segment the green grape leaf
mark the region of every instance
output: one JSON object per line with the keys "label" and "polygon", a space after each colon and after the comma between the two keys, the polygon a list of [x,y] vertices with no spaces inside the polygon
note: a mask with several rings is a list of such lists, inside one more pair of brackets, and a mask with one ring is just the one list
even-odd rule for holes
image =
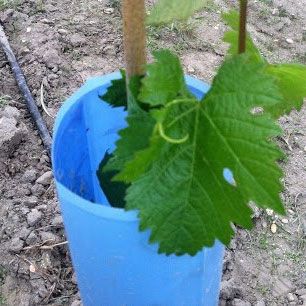
{"label": "green grape leaf", "polygon": [[100,163],[99,167],[97,171],[97,175],[100,185],[100,186],[109,202],[113,207],[124,208],[126,203],[125,202],[124,197],[125,199],[126,190],[128,185],[121,182],[116,182],[112,181],[112,177],[113,177],[119,172],[115,170],[109,171],[103,171],[103,170],[105,166],[109,161],[112,157],[112,155],[107,152],[106,153],[104,157]]}
{"label": "green grape leaf", "polygon": [[123,106],[123,107],[127,108],[127,101],[126,80],[125,70],[120,70],[122,77],[122,78],[114,80],[111,81],[111,86],[108,88],[106,93],[102,96],[100,96],[101,99],[106,102],[115,107],[119,107]]}
{"label": "green grape leaf", "polygon": [[[285,213],[280,198],[282,172],[276,161],[284,155],[272,141],[272,138],[280,134],[281,130],[268,114],[255,114],[251,111],[256,107],[267,107],[279,103],[281,97],[275,84],[274,78],[264,73],[264,64],[251,62],[244,56],[236,56],[225,62],[219,71],[208,94],[199,102],[194,99],[183,99],[170,103],[161,109],[159,116],[155,116],[157,121],[150,144],[154,146],[154,154],[148,153],[149,148],[140,150],[141,152],[134,154],[134,166],[143,169],[143,174],[138,173],[127,191],[126,208],[139,210],[140,230],[151,229],[150,243],[159,242],[159,253],[182,255],[186,253],[193,255],[204,246],[212,246],[216,239],[227,245],[233,233],[231,222],[247,228],[252,227],[251,210],[248,205],[249,201],[255,201],[259,207],[270,208],[281,214]],[[224,171],[231,171],[233,179],[229,182],[224,179]],[[155,151],[157,141],[159,149]],[[152,157],[153,162],[147,162]],[[159,129],[162,124],[163,132]]]}
{"label": "green grape leaf", "polygon": [[266,69],[266,73],[271,75],[275,77],[278,85],[283,96],[283,102],[272,106],[268,108],[268,111],[276,118],[289,113],[294,107],[296,110],[300,110],[303,104],[303,101],[306,96],[306,66],[297,64],[281,64],[277,65],[268,65]]}
{"label": "green grape leaf", "polygon": [[183,0],[159,0],[155,5],[151,11],[147,18],[147,24],[162,24],[169,23],[175,20],[183,20],[187,19],[191,16],[197,11],[205,7],[207,0],[187,0],[189,1]]}
{"label": "green grape leaf", "polygon": [[110,171],[121,170],[128,161],[132,159],[135,153],[136,152],[145,148],[149,145],[150,138],[152,134],[155,122],[155,121],[149,114],[144,111],[140,110],[140,111],[130,114],[127,119],[128,126],[124,129],[119,132],[120,138],[116,144],[116,149],[112,157],[109,161],[104,167],[103,171]]}
{"label": "green grape leaf", "polygon": [[136,152],[132,159],[125,164],[123,168],[119,173],[114,176],[113,181],[120,181],[126,183],[130,183],[134,181],[142,175],[152,164],[156,156],[158,156],[159,152],[162,147],[162,142],[160,138],[156,134],[152,137],[149,145],[146,149],[142,150]]}
{"label": "green grape leaf", "polygon": [[[228,43],[230,44],[230,46],[228,52],[230,55],[234,55],[238,54],[238,50],[239,30],[239,14],[237,11],[233,10],[226,13],[223,13],[222,17],[226,24],[232,28],[232,30],[228,31],[224,34],[223,40]],[[263,57],[261,55],[257,47],[256,47],[249,34],[247,34],[246,43],[246,53],[249,54],[250,60],[256,61],[259,62],[265,61]]]}
{"label": "green grape leaf", "polygon": [[134,75],[136,76],[132,76],[129,80],[127,95],[127,99],[128,107],[129,114],[136,113],[138,113],[142,111],[142,109],[139,103],[140,102],[138,98],[138,96],[140,92],[142,76]]}
{"label": "green grape leaf", "polygon": [[154,63],[147,65],[147,74],[142,80],[142,85],[139,96],[138,95],[139,100],[152,106],[163,105],[179,96],[188,96],[188,91],[185,83],[183,70],[178,57],[170,52],[169,50],[161,50],[153,52],[153,54],[156,60]]}
{"label": "green grape leaf", "polygon": [[239,31],[239,14],[238,12],[234,10],[230,10],[229,12],[223,12],[222,14],[222,18],[229,27],[234,31]]}
{"label": "green grape leaf", "polygon": [[[115,152],[103,159],[98,169],[97,174],[101,187],[105,186],[107,187],[114,188],[118,187],[118,192],[121,197],[120,190],[126,189],[126,185],[119,185],[115,182],[114,178],[127,162],[132,159],[134,153],[148,146],[150,138],[155,122],[151,116],[139,106],[137,96],[138,96],[141,84],[141,77],[135,76],[129,80],[128,92],[125,90],[128,100],[127,102],[129,110],[127,119],[128,126],[119,132],[120,138],[117,142]],[[117,205],[122,205],[122,201],[118,201],[121,199],[114,199],[114,201],[107,195],[109,199],[110,203],[114,203]],[[118,83],[114,83],[116,84],[110,88],[110,91],[115,90]],[[115,94],[111,92],[110,95],[115,98]],[[125,78],[125,74],[123,74],[123,80]],[[124,87],[126,88],[125,81],[124,81]]]}
{"label": "green grape leaf", "polygon": [[[283,97],[281,102],[272,106],[266,107],[266,109],[275,119],[285,114],[287,114],[293,109],[300,110],[303,103],[303,100],[306,96],[306,66],[297,64],[280,64],[276,65],[268,64],[264,72],[275,78],[278,87]],[[226,33],[225,32],[224,41],[230,43],[229,54],[234,55],[238,54],[239,20],[239,14],[235,11],[231,11],[222,15],[225,21],[233,30]],[[249,56],[250,60],[254,62],[259,62],[268,63],[261,55],[251,38],[249,34],[247,35],[246,52]]]}

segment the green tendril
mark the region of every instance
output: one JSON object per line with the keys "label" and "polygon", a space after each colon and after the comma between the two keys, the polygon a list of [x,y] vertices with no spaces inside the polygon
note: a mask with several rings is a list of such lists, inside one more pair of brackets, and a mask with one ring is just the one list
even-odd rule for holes
{"label": "green tendril", "polygon": [[184,137],[180,139],[175,139],[170,137],[165,134],[163,127],[161,123],[157,123],[158,131],[161,137],[168,142],[174,144],[181,144],[185,142],[189,139],[189,134],[188,134]]}
{"label": "green tendril", "polygon": [[177,104],[188,103],[190,103],[191,99],[176,99],[178,100],[174,100],[166,104],[165,107],[167,108]]}

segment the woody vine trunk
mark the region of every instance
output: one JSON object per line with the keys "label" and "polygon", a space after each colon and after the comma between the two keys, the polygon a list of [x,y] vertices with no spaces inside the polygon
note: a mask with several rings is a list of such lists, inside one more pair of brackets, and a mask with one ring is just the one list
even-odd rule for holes
{"label": "woody vine trunk", "polygon": [[246,32],[247,14],[247,7],[248,1],[246,0],[240,0],[240,17],[239,34],[238,51],[240,54],[245,52],[246,50]]}
{"label": "woody vine trunk", "polygon": [[134,99],[133,99],[128,86],[129,80],[133,77],[138,77],[143,76],[145,71],[146,57],[146,43],[145,20],[145,5],[144,0],[123,0],[122,6],[123,16],[123,26],[124,46],[124,50],[126,66],[127,93],[128,95],[128,109],[130,113],[136,108]]}

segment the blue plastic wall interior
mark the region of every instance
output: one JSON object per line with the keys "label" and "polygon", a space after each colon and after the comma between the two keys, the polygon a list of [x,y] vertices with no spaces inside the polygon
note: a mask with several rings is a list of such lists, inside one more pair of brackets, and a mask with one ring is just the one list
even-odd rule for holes
{"label": "blue plastic wall interior", "polygon": [[[54,130],[54,139],[52,155],[55,179],[69,245],[81,295],[84,306],[181,306],[217,306],[218,302],[224,248],[218,241],[213,248],[207,248],[193,257],[186,255],[182,257],[157,255],[157,245],[148,245],[149,231],[139,233],[137,212],[126,212],[121,209],[111,207],[101,189],[96,174],[98,166],[106,151],[114,150],[119,130],[126,126],[125,118],[126,114],[122,108],[113,108],[100,100],[99,96],[105,93],[112,79],[119,79],[121,75],[117,72],[105,76],[91,79],[64,103],[57,117]],[[186,81],[191,91],[200,99],[209,87],[196,79],[187,76]]]}

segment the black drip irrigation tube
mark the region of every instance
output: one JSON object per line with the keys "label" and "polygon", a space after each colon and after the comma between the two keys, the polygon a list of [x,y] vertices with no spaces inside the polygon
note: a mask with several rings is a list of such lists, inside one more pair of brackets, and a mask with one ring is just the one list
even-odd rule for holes
{"label": "black drip irrigation tube", "polygon": [[19,88],[23,96],[26,103],[27,107],[36,126],[45,148],[50,157],[51,155],[51,149],[52,139],[44,120],[41,115],[38,108],[28,87],[24,76],[15,56],[10,46],[7,38],[3,29],[2,25],[0,23],[0,44],[5,54],[10,65]]}

